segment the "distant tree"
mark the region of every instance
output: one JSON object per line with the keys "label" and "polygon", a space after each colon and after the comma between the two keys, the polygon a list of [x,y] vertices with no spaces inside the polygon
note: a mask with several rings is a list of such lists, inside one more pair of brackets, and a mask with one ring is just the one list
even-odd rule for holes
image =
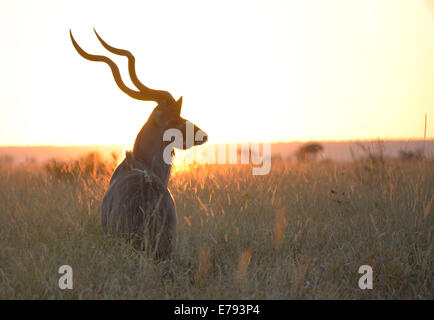
{"label": "distant tree", "polygon": [[419,149],[415,151],[409,151],[401,150],[399,153],[399,158],[402,160],[408,161],[415,160],[421,160],[424,158],[422,149]]}
{"label": "distant tree", "polygon": [[8,155],[0,155],[0,167],[3,166],[9,166],[13,164],[14,162],[14,158],[12,156]]}
{"label": "distant tree", "polygon": [[321,144],[312,142],[313,143],[308,143],[301,146],[299,148],[296,152],[296,157],[298,161],[302,162],[314,160],[317,158],[318,154],[324,150],[323,146]]}

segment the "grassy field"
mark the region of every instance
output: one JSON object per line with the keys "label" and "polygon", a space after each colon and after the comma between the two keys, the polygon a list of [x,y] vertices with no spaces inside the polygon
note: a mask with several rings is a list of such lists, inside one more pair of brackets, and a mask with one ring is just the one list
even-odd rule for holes
{"label": "grassy field", "polygon": [[[176,201],[178,218],[178,239],[176,253],[173,262],[157,264],[122,241],[104,236],[100,224],[100,206],[112,169],[110,164],[78,169],[72,166],[63,168],[55,163],[45,167],[35,165],[0,168],[0,299],[433,299],[434,162],[430,160],[412,161],[387,161],[383,164],[364,162],[334,164],[330,162],[298,164],[275,159],[272,164],[271,173],[265,176],[253,176],[249,165],[200,166],[174,173],[170,183],[170,189]],[[374,274],[373,290],[359,290],[359,267],[366,264],[372,266]],[[73,290],[60,290],[58,268],[64,264],[73,267]]]}

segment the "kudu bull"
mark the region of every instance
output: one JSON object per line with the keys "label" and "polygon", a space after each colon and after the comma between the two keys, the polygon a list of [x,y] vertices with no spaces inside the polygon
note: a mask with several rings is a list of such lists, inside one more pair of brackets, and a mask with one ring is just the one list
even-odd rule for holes
{"label": "kudu bull", "polygon": [[182,132],[183,140],[182,145],[176,147],[186,149],[194,145],[199,145],[207,141],[207,135],[196,126],[189,123],[194,129],[194,137],[198,133],[203,139],[199,141],[186,141],[187,137],[186,131],[187,121],[180,116],[182,103],[182,96],[177,102],[168,91],[150,89],[140,82],[135,72],[135,58],[129,51],[112,47],[103,40],[94,29],[98,39],[105,49],[114,54],[127,57],[129,74],[132,82],[138,90],[134,90],[126,86],[122,80],[118,67],[112,60],[105,56],[87,54],[77,43],[70,32],[70,36],[74,47],[81,56],[87,60],[107,63],[110,68],[117,86],[125,93],[132,98],[145,101],[155,101],[157,105],[138,134],[132,151],[126,153],[126,158],[118,165],[111,178],[109,186],[102,203],[102,228],[105,233],[123,237],[132,243],[138,249],[150,249],[152,255],[158,259],[165,259],[170,258],[176,243],[176,212],[174,200],[167,187],[171,169],[171,162],[165,161],[163,153],[168,148],[172,148],[169,153],[173,154],[173,144],[169,141],[164,141],[163,136],[167,129],[177,129]]}

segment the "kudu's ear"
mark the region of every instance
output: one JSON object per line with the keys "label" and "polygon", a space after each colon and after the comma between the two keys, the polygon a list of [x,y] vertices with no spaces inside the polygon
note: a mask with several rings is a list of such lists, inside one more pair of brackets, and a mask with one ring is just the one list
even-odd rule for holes
{"label": "kudu's ear", "polygon": [[182,97],[178,100],[171,104],[165,104],[159,105],[154,109],[152,117],[154,122],[155,123],[160,127],[167,127],[170,121],[180,116],[181,109],[182,105]]}
{"label": "kudu's ear", "polygon": [[178,99],[179,100],[175,102],[173,106],[175,108],[177,116],[178,115],[180,115],[182,106],[182,96]]}

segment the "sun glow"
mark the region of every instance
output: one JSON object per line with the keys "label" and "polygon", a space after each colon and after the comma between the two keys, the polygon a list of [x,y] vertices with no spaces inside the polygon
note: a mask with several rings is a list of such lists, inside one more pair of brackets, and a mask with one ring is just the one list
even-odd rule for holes
{"label": "sun glow", "polygon": [[124,81],[132,88],[128,78],[126,60],[108,53],[98,42],[93,33],[93,26],[109,44],[132,51],[136,58],[137,73],[142,82],[153,88],[170,91],[175,98],[184,97],[182,115],[208,132],[211,142],[309,140],[314,139],[414,138],[423,136],[424,113],[428,113],[428,128],[431,128],[434,105],[434,17],[428,9],[434,8],[433,1],[384,0],[277,1],[221,1],[212,3],[201,1],[138,1],[114,2],[2,1],[0,5],[0,32],[5,50],[1,51],[0,145],[62,145],[131,144],[156,103],[132,100],[117,88],[108,67],[103,64],[86,61],[73,50],[68,33],[71,28],[78,43],[90,53],[107,55],[119,64]]}

